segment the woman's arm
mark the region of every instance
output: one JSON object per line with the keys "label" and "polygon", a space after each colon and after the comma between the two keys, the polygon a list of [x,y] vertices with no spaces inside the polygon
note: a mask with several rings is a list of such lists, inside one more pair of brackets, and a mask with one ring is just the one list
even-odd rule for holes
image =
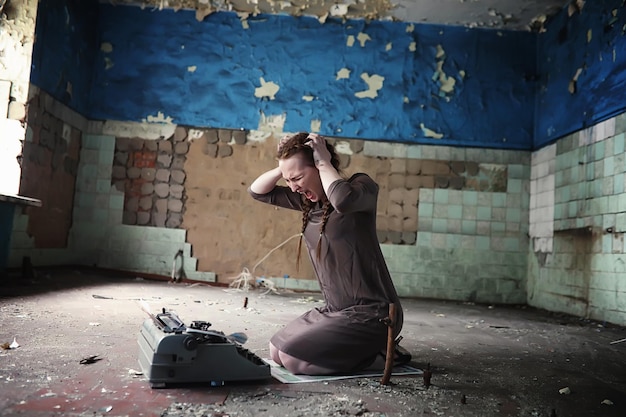
{"label": "woman's arm", "polygon": [[355,212],[357,211],[364,212],[368,211],[375,212],[377,207],[378,185],[366,174],[362,173],[358,173],[352,176],[350,180],[338,180],[333,182],[329,187],[328,196],[329,200],[338,212],[342,213]]}
{"label": "woman's arm", "polygon": [[378,191],[378,185],[368,176],[364,174],[355,174],[350,181],[344,179],[332,164],[331,159],[331,155],[326,146],[326,142],[324,138],[312,132],[308,137],[310,139],[309,144],[314,151],[313,155],[315,164],[319,172],[322,184],[327,197],[333,206],[338,212],[343,213],[359,211],[376,211]]}
{"label": "woman's arm", "polygon": [[319,173],[323,188],[328,197],[330,185],[337,180],[342,179],[342,177],[332,164],[331,159],[331,155],[327,148],[325,139],[321,136],[312,132],[308,137],[309,139],[309,145],[313,150],[314,163],[319,172]]}
{"label": "woman's arm", "polygon": [[278,181],[282,178],[282,174],[278,166],[273,169],[261,174],[254,180],[250,186],[250,190],[256,194],[266,194],[274,189]]}

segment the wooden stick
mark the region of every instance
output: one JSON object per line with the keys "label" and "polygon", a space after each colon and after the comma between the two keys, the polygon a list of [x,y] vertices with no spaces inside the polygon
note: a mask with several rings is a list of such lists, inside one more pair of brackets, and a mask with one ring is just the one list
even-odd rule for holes
{"label": "wooden stick", "polygon": [[387,323],[388,325],[388,332],[385,364],[384,373],[380,383],[382,385],[386,385],[389,383],[393,366],[394,358],[395,345],[394,336],[395,318],[396,312],[396,307],[394,303],[389,303],[389,315]]}

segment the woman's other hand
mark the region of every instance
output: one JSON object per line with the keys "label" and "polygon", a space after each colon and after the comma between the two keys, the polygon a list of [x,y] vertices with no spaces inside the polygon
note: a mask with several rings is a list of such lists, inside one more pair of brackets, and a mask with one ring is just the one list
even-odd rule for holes
{"label": "woman's other hand", "polygon": [[326,141],[323,137],[319,135],[314,133],[310,133],[308,137],[309,141],[307,143],[313,150],[313,156],[315,165],[318,169],[322,166],[326,165],[331,166],[331,155],[327,148]]}

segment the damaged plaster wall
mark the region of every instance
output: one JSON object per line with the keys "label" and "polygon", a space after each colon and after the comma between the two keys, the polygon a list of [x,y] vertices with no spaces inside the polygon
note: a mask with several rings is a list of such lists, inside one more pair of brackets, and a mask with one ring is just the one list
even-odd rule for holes
{"label": "damaged plaster wall", "polygon": [[[465,259],[469,264],[462,264],[464,272],[470,276],[476,276],[476,272],[480,272],[480,265],[470,264],[472,259],[477,259],[477,255],[488,253],[490,254],[490,260],[498,261],[502,261],[502,265],[496,265],[502,267],[513,264],[509,262],[513,257],[515,270],[510,271],[495,267],[492,265],[485,269],[490,271],[491,277],[494,275],[499,279],[487,279],[490,277],[485,277],[481,280],[474,281],[473,285],[482,289],[488,294],[502,296],[508,294],[514,294],[514,298],[503,301],[521,302],[523,291],[524,280],[520,278],[519,269],[525,265],[526,253],[521,253],[515,252],[513,256],[509,253],[498,253],[494,250],[502,248],[504,243],[508,243],[512,249],[518,248],[523,245],[524,230],[508,229],[508,223],[505,227],[504,232],[517,233],[516,236],[503,236],[497,235],[494,240],[486,236],[480,236],[476,239],[471,239],[474,237],[447,231],[447,227],[443,233],[441,218],[433,218],[425,214],[420,219],[422,220],[430,218],[431,222],[431,230],[423,229],[426,225],[422,222],[419,235],[424,239],[429,239],[420,242],[420,255],[423,249],[424,259],[428,259],[427,256],[436,255],[439,262],[438,269],[434,269],[438,274],[429,278],[428,283],[434,286],[426,293],[438,297],[447,296],[451,295],[445,293],[446,287],[446,280],[442,280],[441,277],[447,277],[458,276],[459,271],[453,268],[458,268],[459,263],[452,265],[445,259],[451,255],[457,256],[459,252],[459,247],[454,245],[459,245],[467,247],[478,247],[479,244],[483,249],[477,252],[465,252]],[[463,75],[462,71],[466,71],[465,67],[451,70],[445,66],[448,58],[441,65],[442,59],[441,51],[448,56],[452,55],[447,45],[443,42],[433,42],[428,45],[433,46],[432,50],[432,54],[429,58],[432,63],[432,67],[429,67],[430,75],[433,79],[433,84],[430,92],[441,98],[440,93],[446,94],[446,91],[451,84],[448,79],[451,75],[455,77],[454,90],[458,87],[457,82],[465,76],[471,76],[471,72]],[[419,267],[415,262],[415,252],[408,253],[400,260],[397,256],[399,245],[385,246],[386,254],[391,261],[392,268],[403,268],[402,270],[394,269],[395,276],[399,276],[401,280],[400,288],[408,290],[407,295],[414,294],[418,294],[419,289],[425,288],[423,286],[418,289],[415,288],[414,278],[417,273],[421,276],[428,271],[418,271],[411,269]],[[594,302],[597,317],[612,317],[611,320],[615,322],[620,322],[623,318],[624,314],[620,307],[614,308],[611,306],[610,301],[599,298]],[[114,44],[105,42],[101,50],[102,54],[109,54],[102,59],[102,68],[114,69],[118,64],[111,56],[116,49]],[[280,82],[258,74],[256,80],[262,79],[267,83],[273,83],[281,88],[277,89],[262,90],[268,93],[260,100],[266,100],[271,103],[272,91],[275,96],[274,101],[280,96],[281,89],[285,92]],[[517,178],[513,178],[516,189],[515,197],[509,199],[509,195],[505,196],[504,200],[519,208],[522,194],[524,181]],[[479,296],[468,292],[469,284],[458,283],[462,285],[453,288],[458,290],[457,297],[463,299],[490,300],[483,295],[484,298],[475,298]],[[425,134],[433,135],[433,143],[442,143],[435,141],[435,137],[440,134],[436,126],[426,123],[421,122],[419,125],[420,130]],[[193,83],[193,79],[187,79],[188,83],[188,90],[184,90],[183,93],[179,93],[187,98],[194,97],[198,90],[198,85]],[[158,113],[162,110],[154,111],[150,110],[141,114],[140,120],[145,120],[147,115],[162,114],[164,119],[171,120],[173,116],[168,112],[164,113]],[[194,74],[203,69],[199,65],[191,63],[184,65],[185,71],[185,75]],[[490,195],[478,197],[485,205],[485,199],[499,200],[498,205],[494,208],[501,209],[503,196],[499,194]],[[457,201],[463,201],[468,196],[474,196],[471,198],[477,198],[474,194],[456,193],[447,194],[448,202],[451,197]],[[276,120],[286,115],[282,113],[278,115],[272,112],[262,113],[261,119],[268,120]],[[335,79],[341,79],[346,71],[342,71],[343,69],[349,67],[344,64],[335,69],[333,75]],[[612,262],[615,258],[598,256],[592,259],[599,265],[608,259],[610,261],[606,265],[614,265]],[[205,106],[204,105],[203,112],[208,113],[218,111],[214,109],[223,103],[219,103]],[[623,300],[615,289],[613,291],[597,292],[600,297],[603,294],[607,296],[618,295],[617,301]],[[510,222],[512,227],[517,221],[519,227],[520,221],[525,216],[518,211],[511,217],[518,220]],[[479,154],[468,154],[463,159],[484,161]],[[154,82],[166,80],[173,83],[171,86],[173,91],[177,90],[176,80],[162,78],[149,81]],[[411,42],[408,46],[409,51],[419,51],[419,42]],[[430,197],[434,204],[436,199],[442,199],[444,194],[440,192],[434,192]],[[456,229],[458,219],[453,218],[445,219],[449,225]],[[501,222],[493,222],[494,230],[498,233],[502,233],[502,227]],[[167,67],[172,65],[179,68],[170,61],[166,60],[163,62],[155,62],[155,66],[162,65]],[[315,96],[311,94],[302,95],[304,102],[312,102]],[[611,272],[613,277],[619,276],[623,271],[609,271],[599,270],[599,272]],[[480,207],[483,216],[494,212]],[[438,251],[429,252],[427,249],[434,245],[438,245]],[[352,72],[349,72],[354,78],[357,74],[360,77],[367,72]],[[133,100],[144,99],[146,98],[142,94],[134,95]],[[60,99],[70,102],[75,95],[62,97]],[[550,299],[540,300],[545,305],[551,308]],[[377,158],[387,154],[378,149],[379,152],[374,152]],[[124,107],[130,98],[126,97],[119,103]],[[355,42],[350,48],[362,47],[360,42]],[[424,147],[420,150],[429,151],[439,147]],[[234,249],[230,254],[234,260],[238,252]],[[359,31],[355,38],[365,39],[365,36],[358,36],[365,31]],[[614,235],[618,236],[615,241],[619,242],[619,234],[610,233],[611,237],[615,239]],[[506,211],[499,210],[499,216],[508,215]],[[119,240],[109,243],[111,244],[125,241],[120,236]],[[288,118],[287,117],[280,122],[282,128]],[[310,117],[307,120],[309,124],[312,124],[311,120],[318,120]],[[368,145],[375,145],[374,141],[367,141]],[[390,49],[389,42],[385,46],[385,50]],[[251,161],[245,160],[238,163],[251,163]],[[603,245],[609,243],[604,243],[608,238],[602,238]],[[364,43],[365,47],[371,42],[366,40]],[[377,73],[367,71],[368,76]],[[260,86],[260,82],[259,85],[254,85],[251,91]],[[612,241],[611,245],[616,245],[620,244]],[[407,96],[402,102],[409,101]],[[441,50],[437,49],[437,45],[441,45]],[[338,113],[346,109],[337,109]],[[138,236],[138,233],[133,232],[133,236]],[[439,69],[443,71],[440,73],[435,73]],[[89,238],[88,234],[85,234],[84,238]],[[567,289],[568,285],[566,284],[562,287]],[[501,158],[501,155],[497,155],[496,159]],[[454,211],[451,215],[458,216]],[[621,284],[615,284],[617,281],[612,281],[616,286]],[[362,89],[353,91],[365,91]],[[341,73],[342,77],[336,76]],[[373,39],[370,33],[368,36]],[[449,150],[452,154],[454,150]],[[403,244],[402,249],[406,249]],[[258,258],[251,257],[253,260]],[[228,77],[229,73],[224,75]],[[601,166],[598,163],[596,167]],[[483,229],[485,226],[483,220]],[[572,221],[574,218],[567,220]],[[537,303],[541,302],[536,299]],[[159,100],[158,104],[162,104]],[[599,274],[596,278],[600,278]],[[547,289],[551,289],[548,285]],[[182,58],[182,55],[177,57]],[[159,108],[164,107],[159,105]]]}
{"label": "damaged plaster wall", "polygon": [[[165,10],[157,13],[130,7],[114,7],[102,5],[100,9],[101,38],[113,47],[111,52],[101,52],[95,69],[90,114],[96,119],[137,120],[161,110],[178,124],[200,127],[206,126],[252,130],[259,126],[259,115],[285,115],[285,131],[310,130],[314,121],[319,121],[319,132],[326,135],[366,139],[524,149],[531,143],[534,87],[525,75],[534,73],[534,35],[529,33],[474,31],[464,29],[374,21],[327,21],[323,24],[312,18],[296,19],[284,16],[247,17],[245,28],[237,14],[216,12],[199,23],[190,12]],[[346,67],[349,75],[338,79],[337,73]],[[422,125],[441,136],[426,135]],[[160,27],[168,27],[167,36],[162,35]],[[105,59],[113,63],[107,70]]]}
{"label": "damaged plaster wall", "polygon": [[0,133],[0,165],[2,169],[2,174],[0,180],[0,193],[11,194],[18,194],[19,190],[21,171],[19,159],[22,149],[22,143],[26,136],[24,121],[26,114],[26,105],[28,94],[30,68],[34,38],[37,7],[37,0],[16,0],[4,5],[0,12]]}
{"label": "damaged plaster wall", "polygon": [[626,108],[624,93],[626,82],[626,9],[622,0],[597,0],[599,1],[577,2],[585,6],[565,9],[550,21],[547,31],[538,35],[538,71],[540,82],[537,99],[534,149],[537,149],[554,140],[622,113]]}
{"label": "damaged plaster wall", "polygon": [[[366,139],[518,149],[528,149],[531,143],[534,95],[534,73],[535,35],[527,32],[501,32],[393,22],[328,20],[322,24],[317,19],[262,15],[241,20],[235,13],[213,13],[200,22],[191,11],[151,10],[102,4],[99,10],[99,37],[90,102],[82,111],[89,119],[142,121],[147,115],[161,112],[175,124],[202,127],[257,129],[262,117],[285,116],[284,128],[288,131],[316,130],[325,135]],[[56,77],[47,80],[37,76],[47,91],[57,88],[61,64],[56,53],[42,51],[42,60]],[[62,91],[55,91],[54,96],[65,103]],[[63,37],[53,36],[50,41],[54,44]],[[60,22],[56,30],[66,30]]]}
{"label": "damaged plaster wall", "polygon": [[368,0],[364,1],[344,0],[285,0],[281,1],[227,0],[116,0],[116,3],[138,5],[145,8],[161,10],[165,8],[171,8],[175,10],[187,9],[196,10],[196,15],[199,20],[216,11],[233,11],[245,15],[262,13],[267,14],[288,14],[296,16],[313,16],[323,21],[330,17],[338,17],[346,19],[390,20],[463,26],[473,28],[480,27],[516,30],[541,30],[547,19],[562,9],[566,2],[559,0],[520,0],[503,2],[498,0],[474,0],[470,2],[454,0]]}

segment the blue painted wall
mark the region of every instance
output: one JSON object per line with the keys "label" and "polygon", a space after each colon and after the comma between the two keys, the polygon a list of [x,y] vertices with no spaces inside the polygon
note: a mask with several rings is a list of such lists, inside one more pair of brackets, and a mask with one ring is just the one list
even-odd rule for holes
{"label": "blue painted wall", "polygon": [[[215,13],[199,23],[191,11],[162,11],[73,0],[51,0],[40,2],[33,59],[32,82],[88,118],[138,121],[162,113],[180,125],[256,129],[262,115],[285,115],[287,131],[310,130],[312,120],[320,120],[322,134],[368,139],[515,149],[538,149],[560,137],[626,111],[626,13],[621,0],[601,0],[586,3],[582,11],[569,16],[566,9],[547,23],[547,31],[540,34],[483,30],[417,24],[412,32],[404,22],[329,21],[322,25],[316,19],[281,16],[261,16],[249,19],[247,30],[234,13]],[[357,98],[354,94],[368,89],[361,74],[384,76],[383,86],[375,98]],[[255,97],[254,93],[263,80],[280,86],[273,99]],[[451,92],[441,92],[437,69],[443,58],[442,71],[457,82]],[[348,36],[366,33],[370,38],[362,47],[357,39],[353,47],[347,45]],[[336,79],[339,69],[350,69],[350,78]],[[442,134],[440,139],[431,138],[426,132]],[[108,43],[113,47],[109,53],[101,48]]]}
{"label": "blue painted wall", "polygon": [[[528,149],[532,143],[534,104],[535,42],[535,35],[524,32],[500,32],[419,24],[410,32],[408,24],[395,22],[331,21],[321,24],[315,19],[284,16],[260,16],[247,20],[249,28],[245,28],[235,13],[214,13],[199,23],[191,11],[157,11],[124,6],[99,5],[97,20],[87,6],[81,9],[69,0],[41,1],[33,82],[89,118],[138,121],[162,113],[178,124],[202,127],[257,129],[262,115],[286,115],[285,131],[310,130],[312,120],[319,120],[321,134],[367,139],[521,149]],[[369,89],[361,74],[384,76],[383,85],[375,98],[357,98],[356,94]],[[254,97],[262,79],[280,86],[273,99]],[[442,61],[441,71],[456,82],[453,91],[442,92],[438,69]],[[347,45],[348,36],[369,35],[363,47],[357,39],[352,47]],[[63,88],[68,80],[73,86],[74,95],[69,98]],[[95,66],[90,68],[89,46],[97,54]],[[342,67],[351,71],[347,79],[336,79]],[[93,21],[98,21],[98,39],[93,41]],[[77,25],[83,15],[89,27]],[[103,50],[102,45],[112,45],[112,51]],[[429,137],[430,133],[443,135],[440,139]],[[75,36],[80,29],[88,36]],[[86,103],[83,94],[90,94]]]}
{"label": "blue painted wall", "polygon": [[33,48],[31,78],[31,82],[41,88],[66,105],[76,111],[88,116],[90,107],[91,81],[97,49],[97,17],[98,13],[97,4],[91,1],[71,0],[46,0],[39,2],[35,32],[36,36]]}
{"label": "blue painted wall", "polygon": [[[623,5],[623,0],[596,0],[585,2],[584,8],[570,16],[565,10],[549,22],[547,31],[539,35],[538,62],[538,71],[541,77],[541,84],[537,98],[537,111],[534,148],[539,148],[561,137],[626,111],[626,9]],[[581,70],[574,87],[574,79],[579,69]]]}
{"label": "blue painted wall", "polygon": [[[328,21],[323,24],[312,18],[294,18],[286,16],[262,16],[248,19],[247,30],[235,13],[214,13],[199,23],[191,11],[153,11],[132,7],[102,5],[100,9],[100,38],[114,47],[110,53],[100,51],[95,71],[89,116],[98,119],[139,120],[161,112],[175,123],[184,125],[252,129],[258,128],[261,115],[286,115],[286,131],[310,130],[312,120],[321,120],[321,134],[396,141],[527,149],[532,142],[535,85],[530,79],[535,72],[535,38],[531,33],[490,31],[417,24],[411,33],[406,23],[354,21],[350,22]],[[384,76],[383,86],[375,98],[356,98],[356,94],[368,89],[361,74]],[[441,60],[443,73],[455,80],[455,89],[448,93],[441,93],[436,64]],[[261,87],[261,79],[280,86],[273,99],[255,97],[255,89]],[[357,37],[360,32],[370,37],[362,47],[358,39],[352,47],[347,45],[349,35]],[[350,70],[350,78],[337,80],[337,74],[343,67]],[[439,139],[428,138],[422,126],[444,136]],[[436,56],[442,49],[446,55]]]}

